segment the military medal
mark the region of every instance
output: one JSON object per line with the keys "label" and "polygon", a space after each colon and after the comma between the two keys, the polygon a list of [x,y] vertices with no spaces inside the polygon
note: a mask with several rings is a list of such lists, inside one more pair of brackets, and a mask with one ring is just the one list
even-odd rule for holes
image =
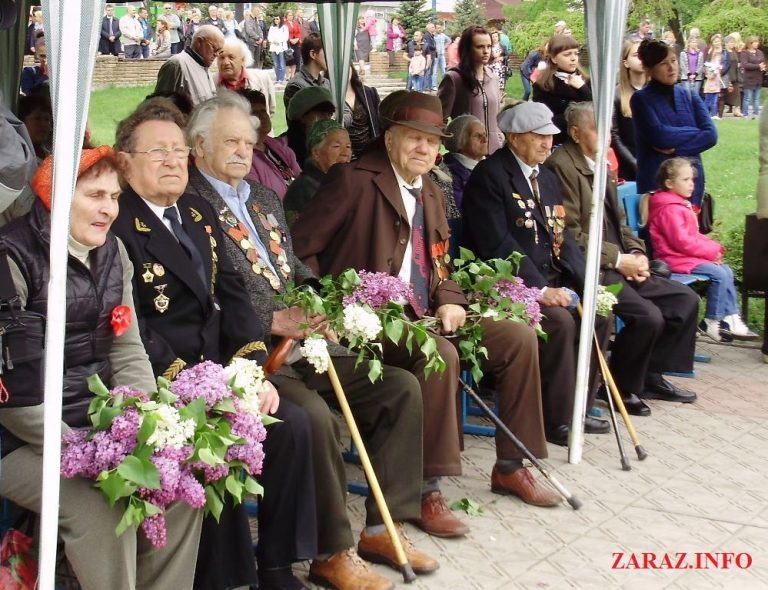
{"label": "military medal", "polygon": [[516,201],[519,207],[523,210],[527,209],[526,208],[526,205],[524,201],[523,200],[519,200],[517,201]]}
{"label": "military medal", "polygon": [[151,268],[151,263],[144,263],[145,272],[141,275],[144,282],[148,284],[153,282],[155,276],[152,272],[150,268]]}
{"label": "military medal", "polygon": [[523,218],[517,218],[516,221],[516,225],[519,227],[523,227],[523,226],[525,222]]}
{"label": "military medal", "polygon": [[546,206],[545,207],[545,214],[547,218],[551,217],[550,208],[548,205]]}
{"label": "military medal", "polygon": [[165,271],[164,267],[160,264],[159,263],[155,263],[152,265],[152,269],[155,275],[159,277],[163,277],[165,275]]}
{"label": "military medal", "polygon": [[528,199],[527,202],[528,207],[531,208],[531,209],[535,207],[535,203],[533,199]]}
{"label": "military medal", "polygon": [[156,285],[155,288],[158,294],[153,300],[156,310],[160,313],[165,313],[169,306],[170,298],[164,295],[164,291],[168,284]]}
{"label": "military medal", "polygon": [[530,228],[529,229],[534,227],[534,223],[532,219],[526,219],[524,222],[526,228]]}

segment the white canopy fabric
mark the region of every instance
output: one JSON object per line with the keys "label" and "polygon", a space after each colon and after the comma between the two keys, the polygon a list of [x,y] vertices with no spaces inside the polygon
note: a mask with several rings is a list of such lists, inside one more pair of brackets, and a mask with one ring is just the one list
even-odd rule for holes
{"label": "white canopy fabric", "polygon": [[359,4],[338,1],[334,3],[317,4],[328,70],[327,74],[331,85],[331,91],[337,110],[337,121],[343,121],[344,106],[349,73],[348,68],[351,61]]}
{"label": "white canopy fabric", "polygon": [[[586,0],[585,5],[585,16],[590,55],[590,70],[598,139],[597,162],[606,162],[609,145],[614,92],[628,7],[628,0]],[[591,353],[593,347],[594,319],[601,250],[604,204],[607,179],[607,166],[596,166],[595,171],[589,229],[589,239],[586,256],[587,262],[583,304],[584,313],[581,323],[574,411],[569,438],[569,463],[579,463],[582,457],[584,416],[586,409]]]}
{"label": "white canopy fabric", "polygon": [[53,589],[57,546],[60,469],[63,375],[63,355],[66,312],[67,249],[70,211],[88,111],[93,68],[98,38],[98,26],[104,5],[103,0],[95,0],[65,3],[43,0],[43,8],[49,61],[54,124],[54,154],[50,263],[48,294],[45,370],[43,484],[40,539],[39,589]]}

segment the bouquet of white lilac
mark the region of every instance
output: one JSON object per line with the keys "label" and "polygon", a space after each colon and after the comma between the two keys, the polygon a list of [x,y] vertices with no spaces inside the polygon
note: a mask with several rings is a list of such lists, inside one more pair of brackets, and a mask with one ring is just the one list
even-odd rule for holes
{"label": "bouquet of white lilac", "polygon": [[[382,273],[348,270],[335,279],[329,276],[321,278],[318,291],[302,286],[290,286],[276,298],[288,307],[300,307],[308,316],[323,315],[328,319],[322,329],[329,329],[339,336],[350,349],[358,353],[357,364],[367,360],[369,365],[369,377],[373,382],[382,376],[382,344],[386,338],[396,345],[403,342],[410,352],[416,345],[427,359],[425,374],[429,375],[434,371],[442,372],[446,365],[438,353],[435,340],[430,331],[437,326],[437,319],[430,317],[415,319],[405,310],[414,297],[410,286],[397,277]],[[309,335],[301,347],[302,353],[315,368],[318,373],[328,370],[327,349],[320,333]],[[308,323],[302,327],[309,328]]]}
{"label": "bouquet of white lilac", "polygon": [[264,370],[254,361],[236,359],[226,368],[211,362],[204,362],[182,371],[173,382],[159,377],[157,392],[147,394],[128,387],[118,387],[110,391],[96,375],[89,378],[89,386],[94,395],[88,411],[93,427],[89,430],[76,430],[63,435],[61,475],[68,478],[79,476],[94,479],[109,503],[124,502],[126,508],[115,532],[119,535],[131,526],[140,526],[155,547],[166,545],[165,508],[172,503],[179,501],[212,514],[218,518],[222,511],[224,494],[229,492],[238,504],[245,494],[261,494],[263,490],[254,477],[261,473],[264,456],[262,445],[266,435],[265,425],[276,420],[259,412],[259,394],[265,385]]}
{"label": "bouquet of white lilac", "polygon": [[617,295],[621,290],[623,286],[620,282],[615,284],[604,286],[599,284],[596,296],[596,305],[595,314],[606,317],[612,313],[614,307],[618,302]]}

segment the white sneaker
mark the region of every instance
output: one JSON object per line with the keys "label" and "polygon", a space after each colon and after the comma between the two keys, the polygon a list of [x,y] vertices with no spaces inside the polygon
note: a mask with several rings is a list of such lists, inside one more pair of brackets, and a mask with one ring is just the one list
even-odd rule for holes
{"label": "white sneaker", "polygon": [[698,327],[700,333],[708,337],[716,342],[720,342],[722,339],[720,333],[720,321],[715,319],[709,319],[705,318],[700,323]]}
{"label": "white sneaker", "polygon": [[748,326],[743,321],[741,317],[737,314],[732,314],[724,318],[724,321],[728,323],[730,331],[734,338],[741,340],[754,340],[758,339],[758,335],[754,332],[750,330]]}

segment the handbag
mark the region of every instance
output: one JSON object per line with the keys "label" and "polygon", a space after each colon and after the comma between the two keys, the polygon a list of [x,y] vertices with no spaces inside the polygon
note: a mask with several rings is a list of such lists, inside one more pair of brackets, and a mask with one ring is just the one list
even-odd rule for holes
{"label": "handbag", "polygon": [[710,193],[706,192],[703,195],[698,216],[699,230],[701,234],[707,234],[711,232],[713,228],[714,218],[714,200]]}
{"label": "handbag", "polygon": [[290,47],[288,47],[285,51],[285,57],[286,61],[291,60],[294,58],[294,49]]}
{"label": "handbag", "polygon": [[6,245],[0,242],[0,408],[9,408],[33,406],[41,404],[43,400],[43,363],[46,317],[41,314],[21,309],[8,262]]}

